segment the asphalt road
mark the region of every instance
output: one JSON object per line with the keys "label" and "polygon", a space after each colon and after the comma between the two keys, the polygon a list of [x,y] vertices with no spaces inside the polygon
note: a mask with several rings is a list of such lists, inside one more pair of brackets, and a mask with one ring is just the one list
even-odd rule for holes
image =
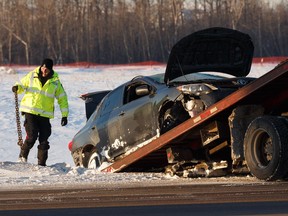
{"label": "asphalt road", "polygon": [[0,215],[96,215],[151,215],[220,215],[288,215],[288,181],[270,182],[264,182],[256,180],[251,182],[222,182],[206,181],[203,183],[178,183],[159,185],[140,185],[116,185],[107,188],[102,186],[92,185],[83,185],[80,187],[73,186],[49,188],[45,189],[38,188],[26,190],[24,189],[10,189],[0,190]]}

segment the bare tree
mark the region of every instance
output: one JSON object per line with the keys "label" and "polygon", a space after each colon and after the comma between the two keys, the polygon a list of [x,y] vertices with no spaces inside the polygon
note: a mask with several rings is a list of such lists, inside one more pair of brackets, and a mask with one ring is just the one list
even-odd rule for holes
{"label": "bare tree", "polygon": [[0,0],[0,63],[38,64],[41,59],[48,56],[63,64],[73,62],[84,61],[102,63],[122,63],[152,60],[161,61],[166,61],[173,45],[182,37],[194,31],[209,27],[218,26],[228,27],[249,33],[254,41],[255,49],[255,56],[284,55],[288,53],[287,33],[288,29],[287,19],[288,7],[284,0],[275,5],[263,0],[256,1],[252,0],[68,0]]}
{"label": "bare tree", "polygon": [[230,9],[231,16],[232,28],[235,29],[237,28],[237,25],[242,15],[243,9],[245,5],[245,4],[244,0],[229,0],[227,3],[227,4]]}

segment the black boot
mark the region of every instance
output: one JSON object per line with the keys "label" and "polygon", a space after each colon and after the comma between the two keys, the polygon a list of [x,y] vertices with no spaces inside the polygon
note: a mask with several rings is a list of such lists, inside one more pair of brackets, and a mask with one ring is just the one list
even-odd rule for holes
{"label": "black boot", "polygon": [[48,157],[48,150],[46,150],[38,149],[38,165],[45,166],[46,166],[46,161]]}
{"label": "black boot", "polygon": [[38,156],[37,154],[38,161],[38,165],[45,166],[46,166],[46,162],[48,157],[48,149],[50,148],[49,143],[50,142],[45,141],[47,142],[41,142],[39,146],[38,144]]}
{"label": "black boot", "polygon": [[25,141],[21,147],[20,153],[19,156],[19,162],[27,162],[27,160],[30,150],[33,146],[33,144],[28,142],[26,139]]}
{"label": "black boot", "polygon": [[19,162],[25,162],[26,164],[28,156],[30,151],[30,149],[23,149],[21,148],[19,156]]}

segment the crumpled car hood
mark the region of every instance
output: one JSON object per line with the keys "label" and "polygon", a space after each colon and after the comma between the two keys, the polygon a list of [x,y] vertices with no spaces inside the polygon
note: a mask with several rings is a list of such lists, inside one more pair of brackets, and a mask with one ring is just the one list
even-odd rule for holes
{"label": "crumpled car hood", "polygon": [[221,72],[232,75],[236,77],[243,77],[248,75],[250,71],[253,58],[254,46],[252,41],[249,35],[235,30],[219,27],[215,27],[193,33],[183,38],[174,45],[171,51],[166,68],[164,80],[166,83],[181,76],[197,72]]}

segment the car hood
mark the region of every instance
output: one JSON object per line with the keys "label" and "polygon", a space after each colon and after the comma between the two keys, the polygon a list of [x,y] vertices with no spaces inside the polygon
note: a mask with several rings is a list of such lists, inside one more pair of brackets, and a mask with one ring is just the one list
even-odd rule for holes
{"label": "car hood", "polygon": [[226,73],[238,77],[246,76],[249,74],[253,57],[254,46],[249,35],[235,30],[219,27],[215,27],[193,33],[183,38],[174,45],[171,51],[166,68],[164,81],[166,83],[178,77],[192,73],[209,71]]}

